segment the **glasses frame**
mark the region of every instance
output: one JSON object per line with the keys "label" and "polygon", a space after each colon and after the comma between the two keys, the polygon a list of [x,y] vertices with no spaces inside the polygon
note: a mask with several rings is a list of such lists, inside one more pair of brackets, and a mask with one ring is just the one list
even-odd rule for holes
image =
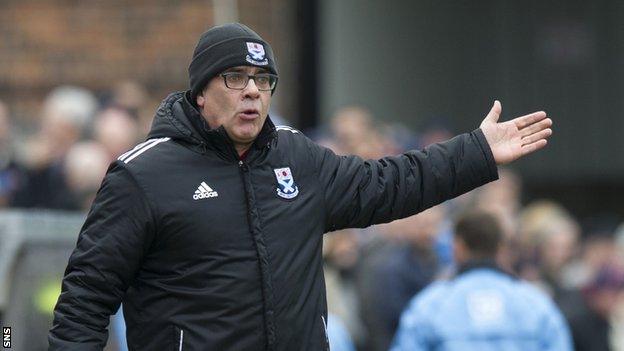
{"label": "glasses frame", "polygon": [[[225,72],[220,74],[223,79],[225,86],[230,89],[237,90],[244,90],[248,84],[250,79],[253,79],[255,84],[259,91],[272,91],[276,86],[278,80],[278,76],[274,74],[270,73],[260,73],[253,75],[248,74],[243,72]],[[239,88],[230,87],[227,81],[227,77],[233,75],[239,75],[246,76],[247,78],[244,85]],[[267,89],[261,89],[258,85],[256,79],[259,75],[260,77],[269,76],[269,85],[270,83],[270,79],[274,77],[274,83]]]}

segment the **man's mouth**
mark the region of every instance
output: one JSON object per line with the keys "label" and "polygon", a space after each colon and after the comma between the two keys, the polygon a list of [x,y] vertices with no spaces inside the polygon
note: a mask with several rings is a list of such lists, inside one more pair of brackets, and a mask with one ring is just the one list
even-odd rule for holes
{"label": "man's mouth", "polygon": [[255,109],[245,109],[239,113],[239,116],[244,120],[252,120],[259,117],[259,111]]}

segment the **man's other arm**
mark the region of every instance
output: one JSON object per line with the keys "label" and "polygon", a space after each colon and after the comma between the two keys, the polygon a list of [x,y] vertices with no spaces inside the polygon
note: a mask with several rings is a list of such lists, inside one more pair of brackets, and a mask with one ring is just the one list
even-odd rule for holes
{"label": "man's other arm", "polygon": [[108,336],[107,328],[110,316],[117,311],[123,295],[139,268],[141,261],[153,238],[155,230],[152,213],[145,196],[129,172],[118,163],[113,163],[109,169],[81,231],[75,248],[69,260],[62,283],[62,291],[54,311],[54,320],[49,336],[49,350],[102,350],[107,342]]}

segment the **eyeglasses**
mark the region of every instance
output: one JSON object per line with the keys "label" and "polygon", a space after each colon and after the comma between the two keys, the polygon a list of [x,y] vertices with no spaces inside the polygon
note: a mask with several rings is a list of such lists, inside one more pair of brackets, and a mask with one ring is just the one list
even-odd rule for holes
{"label": "eyeglasses", "polygon": [[219,74],[223,77],[226,87],[237,90],[243,90],[247,86],[250,79],[254,80],[255,84],[260,91],[266,91],[273,90],[275,87],[278,79],[278,75],[267,73],[261,73],[254,75],[250,75],[246,73],[242,72],[227,72],[225,73]]}

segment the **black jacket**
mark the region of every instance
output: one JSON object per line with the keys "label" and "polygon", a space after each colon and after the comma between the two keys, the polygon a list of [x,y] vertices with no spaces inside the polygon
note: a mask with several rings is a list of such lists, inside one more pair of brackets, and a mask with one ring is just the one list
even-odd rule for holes
{"label": "black jacket", "polygon": [[76,248],[69,259],[49,338],[50,350],[101,350],[107,339],[106,325],[123,300],[129,348],[135,350],[327,350],[326,301],[321,253],[323,233],[347,227],[364,227],[411,215],[497,178],[496,165],[482,132],[478,130],[429,147],[422,151],[412,151],[398,156],[366,161],[354,156],[340,156],[314,143],[293,128],[273,126],[269,118],[245,160],[241,162],[223,128],[208,130],[200,115],[188,102],[187,94],[175,93],[166,98],[158,109],[148,141],[120,157],[110,167],[79,236]]}

